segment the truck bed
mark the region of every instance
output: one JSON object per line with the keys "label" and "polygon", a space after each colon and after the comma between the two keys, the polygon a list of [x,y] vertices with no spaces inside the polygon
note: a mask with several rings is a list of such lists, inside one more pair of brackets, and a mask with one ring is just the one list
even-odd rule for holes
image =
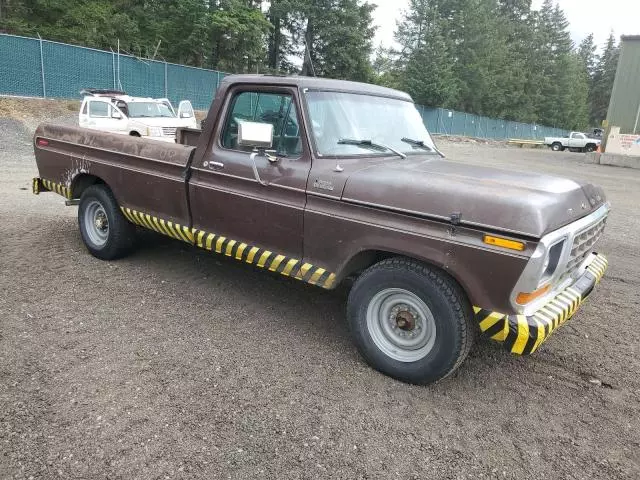
{"label": "truck bed", "polygon": [[[100,132],[83,128],[49,124],[41,124],[36,131],[35,136],[36,161],[45,189],[49,183],[55,190],[63,188],[68,199],[78,198],[92,177],[98,177],[109,185],[119,203],[134,209],[163,217],[173,222],[187,225],[189,217],[185,176],[194,147],[160,142],[124,135]],[[123,181],[126,175],[126,189]]]}

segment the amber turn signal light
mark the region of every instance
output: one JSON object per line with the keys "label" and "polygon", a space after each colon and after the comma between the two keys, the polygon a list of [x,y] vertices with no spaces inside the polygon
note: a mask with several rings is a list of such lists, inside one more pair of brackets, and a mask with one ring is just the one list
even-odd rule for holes
{"label": "amber turn signal light", "polygon": [[517,304],[523,305],[527,304],[540,297],[548,292],[550,288],[550,285],[547,285],[538,289],[533,292],[527,293],[522,292],[517,295],[516,300]]}
{"label": "amber turn signal light", "polygon": [[484,237],[484,243],[491,245],[505,248],[519,251],[523,251],[525,248],[525,244],[521,242],[507,239],[505,238],[486,235]]}

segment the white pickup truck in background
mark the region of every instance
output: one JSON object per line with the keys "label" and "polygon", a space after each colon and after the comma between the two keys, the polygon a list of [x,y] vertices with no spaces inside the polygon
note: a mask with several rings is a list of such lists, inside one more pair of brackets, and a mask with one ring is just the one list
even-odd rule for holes
{"label": "white pickup truck in background", "polygon": [[196,128],[197,124],[193,107],[188,100],[180,101],[177,114],[168,98],[158,99],[128,96],[125,92],[114,90],[86,89],[81,92],[84,96],[79,115],[79,126],[98,130],[106,132],[117,133],[169,142],[176,142],[176,131],[178,127]]}
{"label": "white pickup truck in background", "polygon": [[544,142],[545,145],[550,146],[553,151],[562,151],[568,148],[570,151],[589,152],[595,151],[600,144],[602,140],[593,138],[588,138],[584,133],[578,132],[571,132],[568,137],[545,137]]}

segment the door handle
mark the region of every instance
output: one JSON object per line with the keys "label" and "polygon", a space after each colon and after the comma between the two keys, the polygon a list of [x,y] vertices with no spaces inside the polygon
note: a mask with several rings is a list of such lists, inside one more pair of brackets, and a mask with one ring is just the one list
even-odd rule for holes
{"label": "door handle", "polygon": [[250,155],[250,159],[252,163],[252,167],[254,175],[255,178],[257,182],[263,186],[267,186],[270,184],[267,182],[262,180],[258,172],[256,163],[255,159],[259,152],[255,151]]}
{"label": "door handle", "polygon": [[220,169],[224,168],[224,163],[215,161],[210,162],[206,161],[203,164],[204,167],[208,167],[212,169]]}

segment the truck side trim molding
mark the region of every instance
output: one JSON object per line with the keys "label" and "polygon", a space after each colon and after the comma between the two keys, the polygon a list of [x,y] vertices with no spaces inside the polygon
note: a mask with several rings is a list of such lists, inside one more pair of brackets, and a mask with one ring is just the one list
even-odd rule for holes
{"label": "truck side trim molding", "polygon": [[71,189],[62,184],[39,178],[33,178],[32,186],[32,190],[34,194],[38,194],[44,191],[50,191],[56,193],[64,197],[69,200],[72,198],[71,193]]}
{"label": "truck side trim molding", "polygon": [[247,263],[327,289],[332,289],[337,275],[322,268],[303,261],[213,233],[185,226],[125,207],[120,207],[123,214],[130,222],[156,232],[212,252],[227,256],[243,263]]}
{"label": "truck side trim molding", "polygon": [[603,276],[609,263],[604,256],[593,253],[594,257],[580,278],[571,286],[562,291],[552,300],[531,316],[517,315],[507,315],[474,307],[475,316],[483,333],[492,339],[503,343],[506,349],[515,354],[521,355],[534,353],[544,341],[557,329],[573,316]]}

